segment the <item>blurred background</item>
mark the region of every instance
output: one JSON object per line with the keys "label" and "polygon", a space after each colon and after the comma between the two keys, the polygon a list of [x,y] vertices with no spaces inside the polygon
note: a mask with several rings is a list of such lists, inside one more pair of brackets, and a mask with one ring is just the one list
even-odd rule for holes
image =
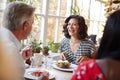
{"label": "blurred background", "polygon": [[42,44],[46,45],[51,42],[53,41],[57,43],[59,43],[64,36],[62,32],[63,28],[63,26],[65,18],[72,14],[77,14],[82,16],[86,19],[86,23],[88,27],[88,34],[91,35],[96,35],[96,42],[99,43],[101,38],[105,23],[106,19],[109,14],[109,13],[113,12],[113,11],[118,9],[120,5],[119,0],[0,0],[0,26],[2,26],[2,13],[4,9],[9,2],[18,1],[22,1],[28,4],[32,5],[36,7],[35,16],[35,20],[31,34],[30,33],[29,38],[23,41],[23,44],[27,44],[32,41],[42,42]]}

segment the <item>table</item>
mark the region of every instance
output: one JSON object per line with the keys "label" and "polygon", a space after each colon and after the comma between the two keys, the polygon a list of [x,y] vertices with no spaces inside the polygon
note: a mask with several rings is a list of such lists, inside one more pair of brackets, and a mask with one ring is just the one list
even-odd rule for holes
{"label": "table", "polygon": [[[70,80],[73,73],[74,72],[70,72],[62,71],[52,68],[52,69],[48,71],[51,73],[53,73],[51,74],[55,76],[55,80]],[[38,68],[42,70],[43,68],[44,67],[40,67]],[[24,76],[26,76],[28,73],[26,73],[26,71]],[[25,79],[28,80],[33,80],[31,79]],[[27,70],[27,69],[26,68],[26,70]]]}
{"label": "table", "polygon": [[50,70],[54,73],[52,74],[56,76],[56,80],[70,80],[72,76],[73,72],[67,72],[54,69]]}
{"label": "table", "polygon": [[[55,76],[55,80],[70,80],[72,76],[73,72],[71,71],[63,71],[53,68],[49,70],[47,70]],[[59,60],[60,59],[59,55],[61,55],[56,53],[52,53],[49,55],[53,57],[53,60]],[[38,68],[42,70],[43,69],[46,69],[42,66]],[[28,80],[33,80],[31,79],[25,79]],[[25,77],[26,75],[28,73],[25,73]]]}

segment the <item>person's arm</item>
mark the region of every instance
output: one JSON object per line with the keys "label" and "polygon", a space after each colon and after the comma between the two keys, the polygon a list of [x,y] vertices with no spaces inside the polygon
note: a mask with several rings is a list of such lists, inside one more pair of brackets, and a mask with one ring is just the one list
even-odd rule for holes
{"label": "person's arm", "polygon": [[60,56],[62,60],[66,60],[66,52],[62,52]]}
{"label": "person's arm", "polygon": [[91,57],[85,56],[80,56],[76,61],[78,64],[84,61],[85,61],[95,58],[96,54],[96,51],[94,51],[91,55]]}
{"label": "person's arm", "polygon": [[33,52],[32,54],[32,50],[31,46],[26,46],[28,47],[23,48],[20,53],[21,53],[24,60],[30,59],[29,58],[32,56]]}
{"label": "person's arm", "polygon": [[86,56],[81,56],[76,60],[76,64],[77,62],[78,64],[84,61],[86,61],[90,59],[92,59]]}
{"label": "person's arm", "polygon": [[95,51],[91,54],[91,58],[95,58],[96,56],[96,51]]}

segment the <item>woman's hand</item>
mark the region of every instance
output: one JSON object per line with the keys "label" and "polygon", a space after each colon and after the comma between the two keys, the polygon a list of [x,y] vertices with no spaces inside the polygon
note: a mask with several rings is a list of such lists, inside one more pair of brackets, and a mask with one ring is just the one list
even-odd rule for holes
{"label": "woman's hand", "polygon": [[62,52],[60,56],[62,60],[66,60],[66,52]]}
{"label": "woman's hand", "polygon": [[91,59],[92,58],[90,58],[86,56],[80,56],[76,61],[78,64],[84,61]]}

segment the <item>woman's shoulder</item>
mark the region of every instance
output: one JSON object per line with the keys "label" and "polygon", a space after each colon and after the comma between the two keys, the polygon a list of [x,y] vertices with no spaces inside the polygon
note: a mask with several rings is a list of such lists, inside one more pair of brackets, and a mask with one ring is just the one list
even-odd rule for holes
{"label": "woman's shoulder", "polygon": [[82,44],[87,45],[94,45],[94,43],[92,41],[88,39],[83,39],[85,40],[81,40]]}
{"label": "woman's shoulder", "polygon": [[[102,60],[96,60],[97,63],[99,67],[104,74],[107,79],[108,80],[120,80],[120,75],[119,77],[120,71],[120,67],[119,69],[120,65],[120,60],[104,59],[100,59]],[[111,72],[112,72],[112,73],[111,74]]]}
{"label": "woman's shoulder", "polygon": [[[116,67],[120,67],[120,60],[107,59],[98,59],[100,60],[96,60],[96,62],[99,66],[102,70],[103,69],[107,67],[107,70],[109,66],[109,68]],[[103,64],[104,64],[104,65],[103,66]],[[114,64],[114,65],[113,66],[113,64]],[[119,70],[120,70],[120,69],[119,68]]]}
{"label": "woman's shoulder", "polygon": [[61,43],[65,43],[69,42],[69,39],[67,38],[63,38],[61,41]]}

